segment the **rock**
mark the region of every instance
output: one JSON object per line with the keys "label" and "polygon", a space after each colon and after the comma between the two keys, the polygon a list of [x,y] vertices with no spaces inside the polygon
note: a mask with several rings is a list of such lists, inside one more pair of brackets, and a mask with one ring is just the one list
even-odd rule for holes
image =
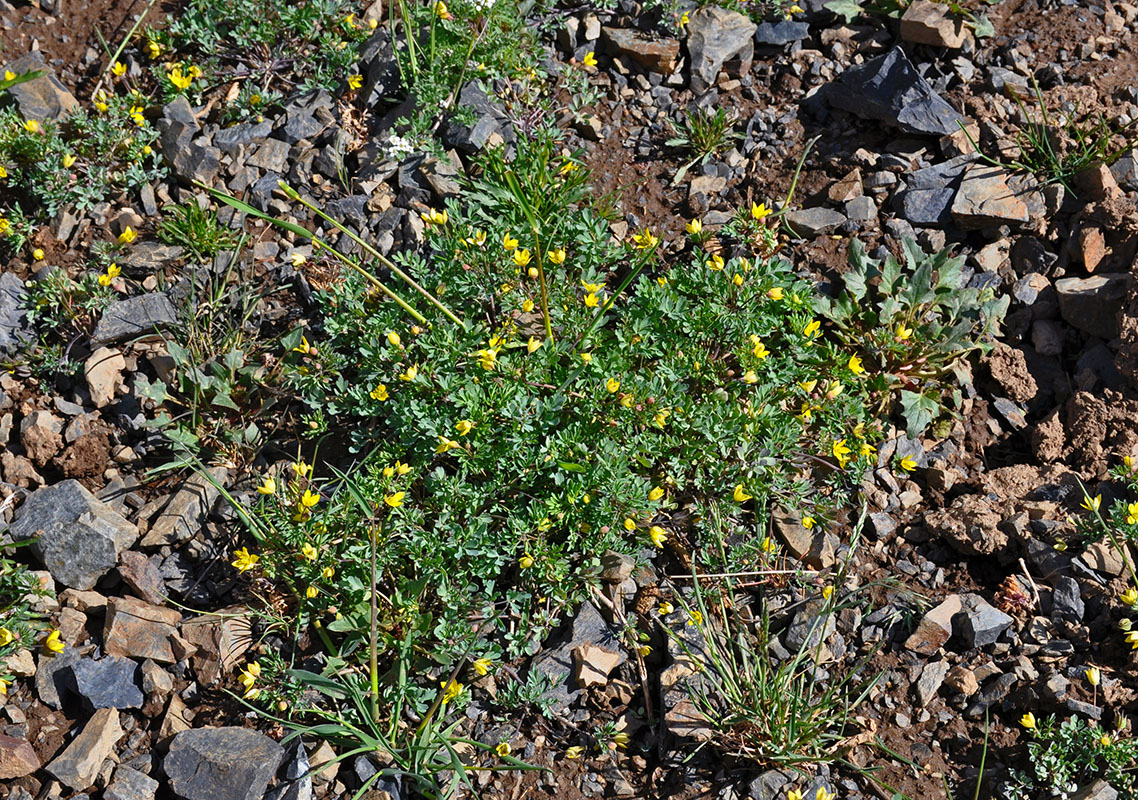
{"label": "rock", "polygon": [[159,741],[165,742],[183,731],[190,730],[193,718],[193,712],[189,711],[178,694],[171,694],[159,731]]}
{"label": "rock", "polygon": [[996,345],[984,359],[992,377],[1007,396],[1017,403],[1027,403],[1036,398],[1039,388],[1028,368],[1026,358],[1022,350],[1001,343]]}
{"label": "rock", "polygon": [[575,682],[579,687],[584,688],[607,685],[609,675],[623,659],[622,654],[618,652],[614,652],[590,643],[574,648],[572,653],[575,670]]}
{"label": "rock", "polygon": [[961,48],[965,41],[965,29],[963,25],[963,18],[954,19],[947,5],[927,0],[915,0],[906,10],[901,19],[900,26],[900,37],[904,41],[952,49]]}
{"label": "rock", "polygon": [[160,605],[167,600],[165,585],[158,568],[151,559],[139,552],[132,550],[121,554],[118,569],[119,575],[123,580],[142,600],[153,605]]}
{"label": "rock", "polygon": [[208,470],[208,475],[196,473],[186,481],[151,525],[141,542],[142,547],[155,547],[188,541],[199,533],[219,494],[218,485],[224,486],[229,472],[223,467],[213,467]]}
{"label": "rock", "polygon": [[807,529],[796,515],[781,511],[774,514],[774,525],[777,536],[784,544],[791,555],[814,569],[828,569],[834,562],[834,547],[829,543],[827,533],[820,528]]}
{"label": "rock", "polygon": [[859,196],[846,202],[844,208],[845,215],[849,221],[864,225],[871,223],[877,219],[878,210],[876,204],[872,198],[865,196]]}
{"label": "rock", "polygon": [[47,66],[42,51],[36,50],[28,53],[7,64],[4,69],[19,74],[34,70],[44,72],[39,77],[10,87],[7,91],[24,119],[40,121],[60,121],[79,107],[78,101],[56,77],[53,71]]}
{"label": "rock", "polygon": [[142,689],[148,700],[162,701],[173,691],[173,679],[169,671],[148,658],[142,664],[140,670],[142,678]]}
{"label": "rock", "polygon": [[1007,183],[1008,174],[1001,168],[986,164],[972,164],[966,169],[959,188],[952,203],[951,216],[962,229],[975,229],[1010,224],[1021,224],[1029,221],[1029,212],[1026,204],[1016,196]]}
{"label": "rock", "polygon": [[1027,427],[1027,423],[1025,411],[1010,400],[1002,397],[997,397],[993,399],[992,407],[1003,421],[1012,429],[1017,431],[1022,430]]}
{"label": "rock", "polygon": [[1052,597],[1052,609],[1054,613],[1072,622],[1078,622],[1083,619],[1085,608],[1078,582],[1070,576],[1060,576],[1055,582]]}
{"label": "rock", "polygon": [[171,151],[164,148],[164,154],[173,174],[186,183],[200,182],[211,186],[219,175],[220,169],[221,151],[215,147],[203,145],[196,142],[192,142]]}
{"label": "rock", "polygon": [[38,410],[25,417],[20,425],[21,441],[28,456],[35,465],[43,467],[59,452],[63,445],[62,434],[63,422],[48,411]]}
{"label": "rock", "polygon": [[496,139],[510,142],[514,140],[512,123],[501,108],[491,103],[486,93],[476,81],[471,81],[464,86],[459,95],[456,106],[470,109],[474,113],[475,121],[472,126],[461,122],[452,114],[448,117],[441,129],[441,138],[447,148],[453,148],[463,153],[472,154],[479,151]]}
{"label": "rock", "polygon": [[545,649],[532,659],[530,669],[538,671],[552,681],[552,686],[547,696],[551,699],[554,713],[562,713],[577,695],[579,691],[571,679],[574,674],[573,651],[587,644],[591,644],[608,651],[620,654],[621,661],[625,661],[624,648],[594,605],[586,601],[580,608],[572,623],[567,641],[554,648]]}
{"label": "rock", "polygon": [[1010,259],[1013,270],[1020,275],[1026,275],[1030,273],[1048,274],[1054,266],[1058,259],[1057,255],[1048,251],[1044,243],[1035,237],[1029,236],[1020,236],[1010,250]]}
{"label": "rock", "polygon": [[223,675],[230,674],[243,658],[252,641],[252,634],[246,609],[239,607],[224,609],[226,616],[207,615],[193,618],[183,624],[182,631],[185,640],[197,648],[192,659],[192,664],[199,683],[206,686],[214,685]]}
{"label": "rock", "polygon": [[715,85],[719,73],[725,63],[733,59],[741,61],[740,74],[744,74],[750,70],[754,47],[753,38],[757,30],[757,25],[744,15],[709,4],[691,14],[687,29],[687,46],[691,61],[690,70],[690,81],[693,92],[702,93]]}
{"label": "rock", "polygon": [[1071,796],[1070,800],[1117,800],[1119,792],[1103,779],[1098,779]]}
{"label": "rock", "polygon": [[634,29],[613,28],[606,26],[602,29],[601,40],[609,54],[635,63],[647,71],[670,76],[675,70],[679,59],[680,46],[677,40],[670,38],[658,38]]}
{"label": "rock", "polygon": [[941,660],[935,662],[931,662],[926,665],[914,687],[917,700],[917,707],[922,708],[927,708],[937,694],[951,667],[947,661]]}
{"label": "rock", "polygon": [[601,579],[610,584],[620,584],[629,579],[634,571],[636,562],[633,556],[620,553],[612,550],[607,550],[602,557],[602,568]]}
{"label": "rock", "polygon": [[76,690],[91,709],[113,708],[117,709],[130,708],[140,708],[144,700],[143,695],[138,685],[138,665],[130,659],[113,656],[108,656],[99,660],[83,659],[72,666]]}
{"label": "rock", "polygon": [[949,670],[945,678],[944,683],[957,692],[969,697],[975,694],[979,689],[979,683],[974,672],[966,667],[960,666],[956,666]]}
{"label": "rock", "polygon": [[1061,315],[1067,323],[1084,332],[1108,341],[1118,338],[1120,328],[1119,315],[1122,311],[1125,298],[1131,288],[1133,280],[1128,273],[1103,273],[1084,278],[1075,277],[1058,279],[1055,283]]}
{"label": "rock", "polygon": [[1005,551],[1008,543],[1007,534],[999,527],[1004,518],[989,497],[972,494],[957,496],[948,508],[934,508],[925,513],[925,525],[934,536],[945,540],[957,551],[967,556],[982,555],[991,555]]}
{"label": "rock", "polygon": [[59,711],[65,703],[74,699],[75,691],[74,677],[71,669],[81,658],[79,651],[73,647],[66,647],[63,652],[57,654],[41,653],[34,674],[36,692],[42,703]]}
{"label": "rock", "polygon": [[1094,570],[1100,573],[1117,577],[1122,575],[1126,571],[1127,567],[1117,550],[1108,543],[1096,542],[1087,547],[1085,551],[1078,556],[1079,560]]}
{"label": "rock", "polygon": [[122,354],[117,350],[101,346],[91,354],[84,363],[84,374],[92,400],[97,408],[103,408],[115,400],[115,391],[121,379],[121,373],[126,367],[126,362]]}
{"label": "rock", "polygon": [[25,307],[27,292],[24,282],[11,272],[4,272],[0,277],[0,353],[11,354],[35,339],[35,332],[28,323]]}
{"label": "rock", "polygon": [[832,636],[836,629],[836,616],[827,610],[824,602],[814,599],[808,601],[798,610],[785,634],[785,646],[793,653],[799,652],[804,648],[814,649],[819,648]]}
{"label": "rock", "polygon": [[30,495],[17,512],[9,533],[14,541],[35,540],[31,546],[32,551],[44,564],[56,581],[72,588],[84,590],[93,588],[96,582],[117,564],[119,554],[130,547],[137,537],[137,529],[108,505],[98,500],[75,480],[65,480],[55,485],[40,489]]}
{"label": "rock", "polygon": [[95,711],[82,730],[71,742],[45,769],[62,783],[75,791],[82,791],[93,785],[105,759],[112,755],[115,745],[124,733],[119,720],[119,712],[111,707]]}
{"label": "rock", "polygon": [[159,663],[170,664],[176,662],[170,639],[177,631],[176,627],[182,618],[179,611],[153,606],[130,597],[113,597],[108,599],[103,638],[105,650],[108,654],[140,659],[149,658]]}
{"label": "rock", "polygon": [[261,800],[268,784],[284,757],[284,750],[277,743],[260,733],[244,728],[222,727],[189,730],[179,733],[174,737],[163,765],[173,791],[186,800]]}
{"label": "rock", "polygon": [[833,209],[818,207],[792,211],[785,216],[786,221],[796,234],[804,238],[813,238],[833,232],[846,222],[846,217]]}
{"label": "rock", "polygon": [[165,293],[154,292],[116,301],[105,310],[91,336],[92,346],[103,346],[132,339],[157,335],[160,331],[177,322],[177,312]]}
{"label": "rock", "polygon": [[953,594],[948,597],[924,616],[914,632],[905,642],[905,648],[923,655],[932,655],[951,638],[953,617],[962,610],[961,596]]}
{"label": "rock", "polygon": [[0,734],[0,780],[7,780],[24,777],[31,774],[39,769],[41,765],[39,758],[29,742],[23,739]]}
{"label": "rock", "polygon": [[856,167],[833,184],[827,190],[827,196],[832,203],[845,203],[863,195],[862,175],[860,169]]}
{"label": "rock", "polygon": [[258,143],[253,153],[244,160],[246,165],[260,168],[272,173],[283,174],[287,167],[290,148],[289,143],[273,138],[266,138]]}
{"label": "rock", "polygon": [[836,84],[832,84],[826,96],[831,105],[864,118],[882,121],[896,125],[908,133],[937,136],[947,135],[959,129],[958,121],[963,121],[959,114],[933,90],[921,76],[900,47],[896,47],[887,53],[845,71]]}
{"label": "rock", "polygon": [[968,649],[981,648],[995,643],[1001,634],[1012,625],[1013,619],[1008,615],[992,606],[979,595],[967,594],[962,597],[963,607],[960,617],[959,631]]}
{"label": "rock", "polygon": [[1074,238],[1074,253],[1083,264],[1088,273],[1093,273],[1109,253],[1103,233],[1098,227],[1081,227]]}
{"label": "rock", "polygon": [[773,47],[781,47],[809,37],[809,23],[784,19],[776,22],[763,22],[758,24],[754,39],[757,45]]}
{"label": "rock", "polygon": [[708,719],[689,698],[681,698],[665,711],[665,724],[668,732],[678,737],[692,739],[702,742],[708,741],[714,737]]}
{"label": "rock", "polygon": [[286,762],[284,770],[284,780],[267,794],[265,800],[313,800],[313,765],[311,765],[302,740],[298,738],[291,741],[286,747]]}
{"label": "rock", "polygon": [[968,155],[957,157],[943,163],[912,172],[905,177],[905,189],[895,195],[894,206],[904,219],[915,225],[944,227],[952,222],[951,207],[961,180],[967,167],[975,162],[976,156]]}
{"label": "rock", "polygon": [[1079,172],[1075,177],[1075,189],[1080,199],[1091,202],[1099,202],[1119,198],[1122,193],[1111,170],[1103,163]]}
{"label": "rock", "polygon": [[114,778],[103,794],[103,800],[153,800],[157,793],[159,786],[158,781],[134,769],[124,766],[119,766],[114,773]]}

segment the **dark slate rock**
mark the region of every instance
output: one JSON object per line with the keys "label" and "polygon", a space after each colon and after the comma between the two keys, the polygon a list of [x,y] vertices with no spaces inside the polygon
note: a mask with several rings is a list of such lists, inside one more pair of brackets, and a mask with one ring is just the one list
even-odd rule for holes
{"label": "dark slate rock", "polygon": [[233,155],[238,147],[246,146],[269,136],[273,130],[273,124],[267,120],[260,123],[243,123],[217,131],[212,138],[213,145],[225,153]]}
{"label": "dark slate rock", "polygon": [[540,672],[553,682],[549,695],[553,702],[552,708],[555,713],[562,713],[580,693],[573,680],[574,667],[572,652],[576,648],[589,643],[607,650],[621,654],[621,663],[625,660],[623,645],[613,634],[610,628],[595,606],[586,602],[580,608],[572,624],[567,640],[557,647],[544,650],[533,659],[530,669]]}
{"label": "dark slate rock", "polygon": [[72,703],[77,694],[72,668],[81,658],[79,650],[73,647],[69,647],[57,654],[41,653],[37,661],[37,667],[34,680],[37,694],[42,703],[55,710],[61,710],[63,705]]}
{"label": "dark slate rock", "polygon": [[122,765],[115,770],[114,779],[103,794],[103,800],[153,800],[159,787],[158,781],[135,769]]}
{"label": "dark slate rock", "polygon": [[21,115],[26,119],[41,121],[59,121],[79,106],[78,101],[55,76],[53,71],[46,65],[42,51],[37,50],[28,53],[7,64],[4,68],[18,74],[34,70],[44,72],[39,77],[11,87],[7,90],[7,94],[14,100]]}
{"label": "dark slate rock", "polygon": [[754,49],[754,41],[757,25],[742,14],[709,4],[692,13],[687,28],[687,46],[690,57],[690,79],[692,91],[701,93],[714,86],[718,75],[724,64],[733,59],[738,59],[742,65],[741,71],[749,71]]}
{"label": "dark slate rock", "polygon": [[220,168],[221,151],[215,147],[202,145],[195,142],[191,142],[182,147],[177,147],[172,151],[164,146],[164,152],[167,161],[175,176],[186,182],[199,182],[210,184],[217,178]]}
{"label": "dark slate rock", "polygon": [[283,781],[267,793],[265,800],[313,800],[313,786],[310,764],[303,744],[299,738],[291,741],[286,747],[286,760],[284,770]]}
{"label": "dark slate rock", "polygon": [[284,750],[270,738],[253,730],[231,727],[193,729],[180,732],[173,739],[163,765],[173,791],[186,800],[261,800],[268,784],[284,757]]}
{"label": "dark slate rock", "polygon": [[91,336],[92,346],[102,346],[140,337],[153,335],[177,322],[177,312],[165,293],[155,292],[116,301],[105,310]]}
{"label": "dark slate rock", "polygon": [[894,205],[899,214],[912,224],[924,226],[944,226],[952,223],[951,210],[952,203],[967,166],[975,160],[974,154],[955,157],[948,161],[909,173],[905,178],[905,188],[895,194]]}
{"label": "dark slate rock", "polygon": [[1032,236],[1020,236],[1010,250],[1010,260],[1013,270],[1019,275],[1025,275],[1029,273],[1038,273],[1047,276],[1058,260],[1058,255],[1048,251],[1043,243],[1038,239]]}
{"label": "dark slate rock", "polygon": [[31,545],[32,552],[41,560],[57,582],[75,589],[88,590],[118,562],[118,555],[132,545],[137,537],[137,528],[108,505],[100,501],[75,480],[66,480],[53,486],[42,488],[31,494],[17,512],[9,534],[14,541],[36,540]]}
{"label": "dark slate rock", "polygon": [[200,126],[188,101],[184,95],[180,95],[162,108],[162,115],[157,123],[162,151],[166,157],[170,161],[177,152],[188,147],[194,137],[200,130]]}
{"label": "dark slate rock", "polygon": [[1052,600],[1053,613],[1073,622],[1081,621],[1084,615],[1085,608],[1078,582],[1070,576],[1061,576],[1056,580],[1053,591]]}
{"label": "dark slate rock", "polygon": [[0,277],[0,352],[10,354],[35,338],[34,332],[28,323],[26,313],[23,307],[26,296],[26,289],[23,281],[11,272],[4,272]]}
{"label": "dark slate rock", "polygon": [[806,38],[809,34],[809,24],[805,22],[788,20],[781,20],[777,22],[764,22],[759,24],[754,39],[756,44],[768,46],[783,46]]}
{"label": "dark slate rock", "polygon": [[796,234],[805,238],[814,238],[818,236],[831,233],[836,230],[846,221],[846,217],[833,209],[821,207],[794,210],[786,215],[786,221]]}
{"label": "dark slate rock", "polygon": [[144,697],[139,684],[139,672],[137,663],[131,659],[114,656],[108,656],[99,660],[83,659],[72,666],[76,690],[91,709],[108,708],[139,708],[143,705]]}
{"label": "dark slate rock", "polygon": [[448,117],[441,130],[442,139],[446,147],[456,149],[463,153],[472,154],[481,150],[496,132],[506,142],[515,141],[512,125],[502,110],[491,102],[488,96],[477,82],[471,81],[464,86],[459,95],[457,106],[467,108],[473,112],[475,119],[474,125],[466,125],[460,122],[452,115]]}
{"label": "dark slate rock", "polygon": [[827,94],[829,102],[835,107],[868,119],[880,120],[896,125],[907,133],[941,136],[960,130],[957,121],[962,118],[948,103],[938,96],[921,76],[900,47],[896,47],[888,53],[845,71],[837,83],[832,84]]}
{"label": "dark slate rock", "polygon": [[979,595],[969,594],[963,596],[963,609],[956,618],[959,624],[959,634],[969,649],[984,647],[995,643],[1001,634],[1011,626],[1013,619],[1008,615],[992,606]]}

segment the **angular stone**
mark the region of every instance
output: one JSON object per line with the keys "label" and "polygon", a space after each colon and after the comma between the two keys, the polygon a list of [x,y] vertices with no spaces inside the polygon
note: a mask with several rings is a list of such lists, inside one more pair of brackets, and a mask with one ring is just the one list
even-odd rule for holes
{"label": "angular stone", "polygon": [[40,768],[41,764],[38,756],[30,743],[23,739],[4,735],[0,735],[0,780],[6,780],[24,777],[34,772]]}
{"label": "angular stone", "polygon": [[81,658],[80,652],[75,647],[66,647],[61,653],[55,654],[41,652],[34,674],[36,693],[43,704],[59,711],[65,703],[72,701],[75,695],[74,677],[71,669]]}
{"label": "angular stone", "polygon": [[634,62],[648,72],[670,75],[676,68],[679,56],[680,46],[677,40],[669,38],[658,38],[634,29],[613,28],[605,26],[602,30],[601,40],[609,54]]}
{"label": "angular stone", "polygon": [[947,661],[941,660],[935,662],[931,662],[925,666],[915,686],[915,691],[918,708],[926,708],[936,696],[949,671],[950,667]]}
{"label": "angular stone", "polygon": [[115,400],[115,391],[126,365],[123,355],[118,350],[102,347],[94,351],[84,363],[84,375],[93,402],[97,408],[103,408]]}
{"label": "angular stone", "polygon": [[223,727],[188,730],[175,735],[163,765],[173,791],[186,800],[261,800],[268,784],[284,757],[284,750],[277,743],[260,733],[245,728]]}
{"label": "angular stone", "polygon": [[809,34],[809,23],[802,21],[784,20],[774,22],[765,22],[758,24],[754,39],[757,45],[772,47],[780,47],[807,38]]}
{"label": "angular stone", "polygon": [[548,695],[553,702],[552,708],[555,714],[563,712],[580,692],[572,680],[574,673],[573,650],[586,644],[592,644],[612,652],[620,653],[624,661],[624,650],[620,642],[592,603],[587,602],[582,605],[573,621],[568,640],[557,647],[542,651],[532,660],[530,668],[548,677],[553,683]]}
{"label": "angular stone", "polygon": [[157,793],[159,786],[158,781],[136,770],[123,766],[119,766],[114,773],[114,778],[103,794],[103,800],[153,800]]}
{"label": "angular stone", "polygon": [[82,791],[93,785],[104,760],[112,754],[115,745],[124,732],[120,724],[118,710],[111,708],[96,710],[82,730],[61,754],[54,759],[45,769],[62,783],[75,791]]}
{"label": "angular stone", "polygon": [[949,670],[945,678],[944,683],[957,692],[969,697],[975,694],[979,689],[979,683],[974,672],[966,667],[960,666],[955,666]]}
{"label": "angular stone", "polygon": [[827,190],[827,195],[831,202],[838,203],[845,203],[863,194],[862,174],[859,168],[855,168],[833,184]]}
{"label": "angular stone", "polygon": [[197,648],[192,657],[192,665],[199,684],[209,687],[217,682],[223,674],[230,674],[243,658],[252,640],[249,619],[242,613],[248,610],[240,607],[225,608],[221,616],[210,615],[189,619],[182,626],[182,635],[189,644]]}
{"label": "angular stone", "polygon": [[1009,224],[1014,225],[1029,222],[1029,212],[1026,205],[1008,185],[1006,172],[1001,168],[985,164],[973,164],[967,168],[952,204],[951,211],[952,217],[962,229],[975,229]]}
{"label": "angular stone", "polygon": [[1060,279],[1055,282],[1062,317],[1067,323],[1084,332],[1108,341],[1118,338],[1120,329],[1119,316],[1123,309],[1125,299],[1133,283],[1131,276],[1126,273],[1102,273],[1086,278],[1073,277]]}
{"label": "angular stone", "polygon": [[167,160],[174,175],[187,183],[200,182],[210,185],[216,180],[220,171],[221,151],[215,147],[202,145],[196,142],[191,142],[173,151],[165,150]]}
{"label": "angular stone", "polygon": [[102,346],[137,338],[155,336],[161,331],[177,322],[177,312],[165,293],[154,292],[116,301],[104,311],[91,336],[91,345]]}
{"label": "angular stone", "polygon": [[1013,619],[1008,615],[992,606],[979,595],[967,594],[962,597],[963,610],[960,616],[959,631],[968,649],[985,647],[996,642],[1000,635],[1011,626]]}
{"label": "angular stone", "polygon": [[217,484],[224,485],[229,473],[224,467],[213,467],[208,470],[209,477],[197,472],[186,481],[155,520],[141,541],[142,547],[155,547],[187,541],[199,533],[219,494]]}
{"label": "angular stone", "polygon": [[904,645],[906,649],[925,655],[933,655],[951,638],[953,617],[963,608],[960,596],[955,594],[948,597],[924,616],[913,634],[909,636]]}
{"label": "angular stone", "polygon": [[926,0],[914,0],[902,16],[900,24],[900,36],[903,41],[953,49],[962,47],[966,38],[962,18],[954,18],[947,5]]}
{"label": "angular stone", "polygon": [[900,47],[896,47],[887,53],[844,71],[838,84],[832,84],[827,98],[831,105],[864,118],[883,121],[896,125],[906,132],[925,135],[943,136],[960,129],[957,121],[963,121],[960,115],[930,87],[917,71]]}
{"label": "angular stone", "polygon": [[108,654],[140,659],[149,658],[159,663],[170,664],[176,661],[169,638],[177,632],[176,626],[181,620],[180,612],[151,605],[129,597],[108,598],[104,634],[104,648]]}
{"label": "angular stone", "polygon": [[118,569],[119,575],[128,586],[144,601],[153,605],[159,605],[166,601],[166,587],[158,568],[150,558],[137,551],[131,550],[121,554]]}
{"label": "angular stone", "polygon": [[30,495],[17,512],[9,533],[13,540],[22,541],[36,537],[31,547],[32,551],[43,563],[57,582],[75,589],[89,589],[117,563],[119,553],[129,548],[138,536],[136,527],[107,505],[96,498],[75,480],[66,480],[53,486],[40,489]]}
{"label": "angular stone", "polygon": [[12,354],[35,338],[35,332],[28,323],[25,305],[27,292],[24,282],[11,272],[4,272],[0,277],[0,353]]}
{"label": "angular stone", "polygon": [[894,205],[903,218],[914,225],[942,227],[952,222],[950,210],[960,182],[968,165],[975,161],[975,156],[968,155],[955,157],[946,162],[912,172],[905,177],[905,190],[895,195]]}
{"label": "angular stone", "polygon": [[609,675],[623,659],[621,653],[608,650],[591,643],[587,643],[574,649],[572,653],[575,670],[575,680],[578,686],[582,688],[607,685]]}
{"label": "angular stone", "polygon": [[159,731],[159,741],[165,742],[180,733],[191,729],[194,713],[188,709],[178,694],[171,694]]}
{"label": "angular stone", "polygon": [[138,665],[130,659],[113,656],[108,656],[96,661],[85,658],[72,666],[76,689],[91,709],[112,708],[140,708],[144,700],[143,695],[138,685]]}
{"label": "angular stone", "polygon": [[1101,779],[1097,779],[1092,783],[1078,791],[1078,792],[1071,796],[1071,800],[1116,800],[1119,796],[1118,791],[1108,783]]}
{"label": "angular stone", "polygon": [[40,71],[44,74],[29,81],[10,87],[6,92],[14,101],[24,119],[40,121],[57,121],[61,120],[79,107],[78,101],[55,76],[53,71],[47,67],[42,52],[37,50],[28,53],[7,64],[4,69],[20,74],[30,71]]}
{"label": "angular stone", "polygon": [[833,209],[819,207],[815,208],[799,209],[786,214],[785,220],[796,233],[804,238],[812,238],[831,233],[839,228],[846,221],[846,217]]}
{"label": "angular stone", "polygon": [[286,170],[290,147],[288,143],[274,138],[267,138],[260,143],[253,154],[245,159],[245,163],[250,166],[254,166],[280,174]]}
{"label": "angular stone", "polygon": [[687,47],[691,58],[690,73],[691,89],[700,94],[714,85],[720,71],[725,63],[736,58],[741,62],[741,74],[749,71],[754,49],[753,38],[757,30],[757,25],[744,15],[712,5],[701,7],[691,14],[687,30]]}

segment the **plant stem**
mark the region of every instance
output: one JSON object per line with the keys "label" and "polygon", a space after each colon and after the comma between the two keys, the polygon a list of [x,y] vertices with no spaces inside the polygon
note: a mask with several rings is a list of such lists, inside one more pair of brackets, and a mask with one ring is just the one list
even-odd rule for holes
{"label": "plant stem", "polygon": [[544,267],[544,260],[537,225],[531,227],[535,242],[535,248],[538,266],[541,302],[547,339],[548,339],[551,346],[554,342],[548,300],[547,285]]}
{"label": "plant stem", "polygon": [[103,85],[107,71],[116,62],[130,40],[134,35],[152,8],[156,4],[157,0],[150,0],[139,17],[119,45],[117,49],[111,57],[107,67],[103,70],[97,83],[91,95],[92,101]]}
{"label": "plant stem", "polygon": [[377,523],[370,531],[370,631],[369,640],[369,665],[371,689],[370,699],[373,722],[378,726],[379,720],[379,685],[378,662],[378,614],[377,591],[377,552],[380,523]]}

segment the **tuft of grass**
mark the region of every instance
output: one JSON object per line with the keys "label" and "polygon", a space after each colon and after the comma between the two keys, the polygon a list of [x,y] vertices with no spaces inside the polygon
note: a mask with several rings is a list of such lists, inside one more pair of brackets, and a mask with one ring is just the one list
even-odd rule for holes
{"label": "tuft of grass", "polygon": [[673,185],[680,182],[692,166],[705,163],[724,149],[735,139],[741,138],[741,134],[732,130],[736,118],[720,107],[713,112],[707,109],[699,108],[688,113],[679,122],[674,124],[675,136],[665,142],[668,146],[680,148],[690,154],[691,158],[677,172],[673,180]]}
{"label": "tuft of grass", "polygon": [[216,209],[200,207],[195,200],[191,199],[184,204],[169,206],[163,209],[164,216],[157,229],[158,239],[167,244],[180,246],[191,252],[198,262],[205,262],[225,250],[231,250],[236,247],[239,240],[238,234],[222,225],[219,221]]}

